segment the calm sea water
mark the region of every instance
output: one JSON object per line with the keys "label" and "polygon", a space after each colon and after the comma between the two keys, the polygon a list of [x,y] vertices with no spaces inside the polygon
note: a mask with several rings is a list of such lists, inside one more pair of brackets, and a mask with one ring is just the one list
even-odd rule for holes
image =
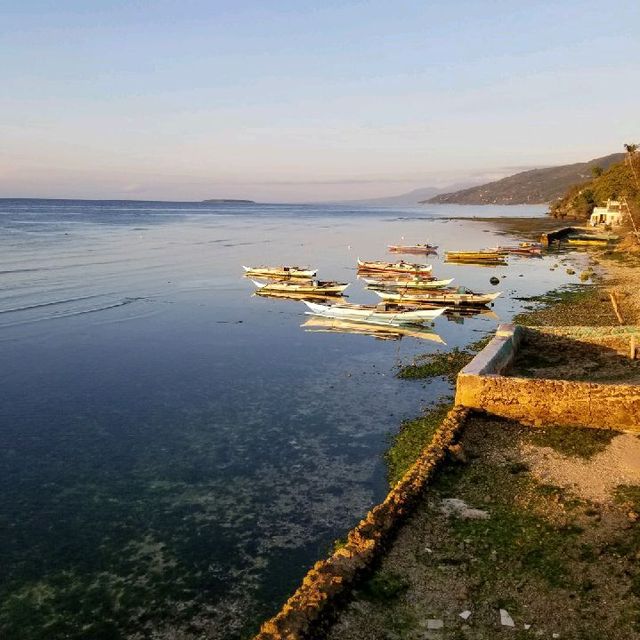
{"label": "calm sea water", "polygon": [[0,636],[7,639],[112,638],[241,638],[275,610],[311,565],[388,491],[383,454],[399,424],[451,391],[445,382],[400,381],[393,368],[417,354],[473,342],[523,308],[517,297],[539,294],[570,280],[563,269],[548,269],[558,258],[512,259],[508,267],[492,268],[445,265],[435,256],[433,273],[478,290],[494,290],[488,278],[505,275],[494,314],[465,319],[438,319],[435,329],[448,346],[411,338],[384,342],[368,336],[309,332],[299,326],[307,319],[303,303],[252,296],[253,284],[242,277],[242,264],[297,263],[317,266],[321,278],[351,281],[350,300],[369,303],[378,300],[355,279],[355,257],[382,259],[387,243],[431,241],[444,249],[480,248],[510,241],[483,222],[448,219],[460,215],[544,215],[543,208],[513,207],[350,208],[337,206],[301,206],[0,200],[0,340],[2,396],[0,426]]}

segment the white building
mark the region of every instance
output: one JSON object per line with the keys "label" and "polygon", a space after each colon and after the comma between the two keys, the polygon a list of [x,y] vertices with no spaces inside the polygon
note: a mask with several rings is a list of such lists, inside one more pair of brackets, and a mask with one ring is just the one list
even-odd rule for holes
{"label": "white building", "polygon": [[590,218],[590,225],[595,227],[601,225],[612,226],[622,224],[623,216],[622,205],[620,201],[608,199],[605,207],[595,207]]}

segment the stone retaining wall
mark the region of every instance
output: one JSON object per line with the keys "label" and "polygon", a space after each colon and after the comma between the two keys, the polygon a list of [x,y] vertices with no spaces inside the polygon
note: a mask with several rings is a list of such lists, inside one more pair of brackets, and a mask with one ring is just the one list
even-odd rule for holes
{"label": "stone retaining wall", "polygon": [[489,344],[458,376],[456,391],[456,404],[535,426],[548,425],[605,428],[638,432],[640,428],[640,386],[631,384],[608,384],[562,380],[513,377],[501,375],[512,361],[523,335],[523,328],[510,325],[501,325],[495,337]]}
{"label": "stone retaining wall", "polygon": [[348,534],[346,544],[327,559],[317,562],[304,578],[301,585],[285,604],[277,615],[263,624],[255,640],[297,640],[309,637],[332,609],[331,605],[366,571],[384,548],[384,544],[402,521],[411,511],[417,500],[454,443],[469,412],[462,407],[454,407],[448,414],[434,435],[432,442],[424,449],[419,458],[387,496],[384,502],[373,508],[361,522]]}

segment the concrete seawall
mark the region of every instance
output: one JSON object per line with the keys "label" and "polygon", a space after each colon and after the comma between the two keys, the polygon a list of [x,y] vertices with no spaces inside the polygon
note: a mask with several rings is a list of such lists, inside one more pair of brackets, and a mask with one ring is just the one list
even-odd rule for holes
{"label": "concrete seawall", "polygon": [[492,341],[458,376],[456,391],[456,404],[534,426],[571,426],[612,429],[640,432],[640,386],[632,384],[611,384],[552,379],[514,377],[502,375],[512,361],[522,340],[524,328],[511,325],[501,325]]}

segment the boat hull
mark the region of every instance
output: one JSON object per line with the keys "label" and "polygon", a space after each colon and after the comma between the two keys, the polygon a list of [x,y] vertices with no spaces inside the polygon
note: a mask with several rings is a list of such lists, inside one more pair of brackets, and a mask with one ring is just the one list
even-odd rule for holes
{"label": "boat hull", "polygon": [[460,306],[482,306],[493,303],[501,294],[500,292],[489,294],[455,293],[454,292],[446,293],[435,292],[431,294],[422,293],[420,294],[410,294],[375,290],[375,293],[384,300],[395,303],[410,304],[423,303],[433,305]]}
{"label": "boat hull", "polygon": [[315,277],[318,271],[304,268],[284,266],[280,267],[249,267],[242,265],[246,275],[253,276],[282,279],[285,278],[296,278],[311,279]]}
{"label": "boat hull", "polygon": [[454,278],[443,280],[391,280],[367,278],[362,278],[365,283],[371,287],[389,289],[408,289],[425,290],[440,289],[448,286],[453,282]]}
{"label": "boat hull", "polygon": [[378,310],[374,307],[362,307],[342,305],[325,305],[307,301],[303,301],[313,314],[325,317],[380,324],[401,324],[405,323],[416,324],[432,321],[444,313],[445,308],[384,311]]}
{"label": "boat hull", "polygon": [[411,246],[395,245],[389,245],[387,250],[391,253],[402,254],[419,255],[423,255],[436,254],[438,247],[429,245],[415,245]]}
{"label": "boat hull", "polygon": [[372,273],[407,274],[413,276],[429,275],[432,270],[432,265],[406,263],[402,262],[398,263],[372,262],[363,261],[358,259],[357,264],[359,273]]}
{"label": "boat hull", "polygon": [[275,292],[318,295],[341,295],[349,285],[348,283],[328,283],[308,284],[304,283],[286,282],[259,283],[254,280],[254,284],[258,287],[258,292],[265,293],[271,293]]}

